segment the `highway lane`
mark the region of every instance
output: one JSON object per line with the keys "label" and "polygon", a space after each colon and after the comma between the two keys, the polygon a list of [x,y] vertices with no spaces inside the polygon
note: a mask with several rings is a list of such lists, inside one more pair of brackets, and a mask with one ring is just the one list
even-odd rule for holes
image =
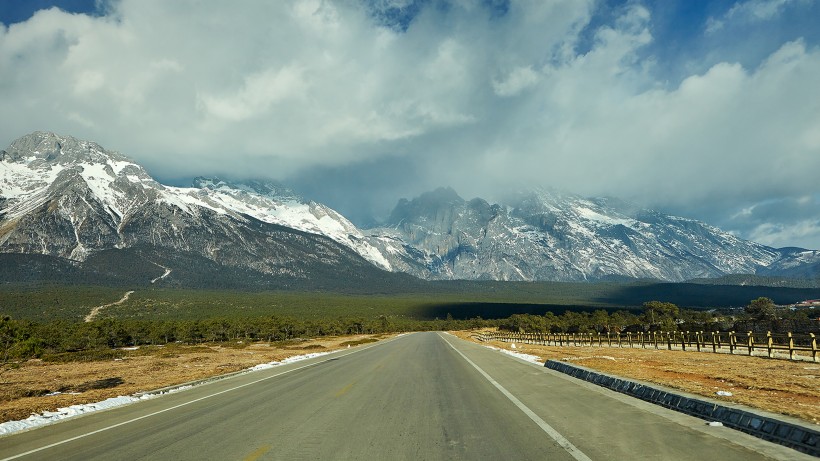
{"label": "highway lane", "polygon": [[441,333],[416,333],[391,340],[306,361],[217,381],[183,392],[108,411],[97,413],[0,439],[0,459],[136,460],[143,459],[195,460],[352,459],[536,459],[540,460],[687,459],[755,460],[760,459],[814,459],[726,428],[709,428],[700,420],[655,407]]}

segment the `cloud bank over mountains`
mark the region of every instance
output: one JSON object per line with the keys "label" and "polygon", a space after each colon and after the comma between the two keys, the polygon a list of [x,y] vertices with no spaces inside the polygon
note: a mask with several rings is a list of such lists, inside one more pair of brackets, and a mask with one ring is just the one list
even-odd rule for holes
{"label": "cloud bank over mountains", "polygon": [[[608,2],[573,0],[488,2],[470,1],[345,1],[219,2],[125,0],[100,3],[95,14],[71,14],[55,8],[40,11],[26,21],[0,26],[0,137],[4,144],[34,130],[49,130],[93,140],[135,158],[159,178],[184,178],[204,174],[263,177],[289,181],[349,215],[383,214],[401,196],[411,196],[440,185],[450,185],[466,196],[493,197],[520,186],[552,186],[587,195],[612,195],[706,221],[768,245],[820,248],[820,121],[820,49],[817,35],[795,17],[820,19],[818,3],[799,0],[725,2],[711,10],[685,15],[680,2]],[[673,38],[674,21],[675,17],[691,35]]]}

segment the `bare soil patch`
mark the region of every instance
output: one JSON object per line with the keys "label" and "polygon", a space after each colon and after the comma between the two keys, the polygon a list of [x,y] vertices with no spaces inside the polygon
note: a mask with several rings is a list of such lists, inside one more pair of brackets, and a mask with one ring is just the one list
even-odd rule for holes
{"label": "bare soil patch", "polygon": [[[820,424],[820,363],[806,362],[794,362],[786,360],[691,351],[675,351],[637,348],[595,347],[563,347],[532,345],[516,343],[515,351],[538,356],[542,359],[566,361],[613,375],[658,384],[693,394],[761,409],[769,412],[796,417],[814,424]],[[509,350],[512,344],[495,341],[486,344]],[[459,337],[477,342],[471,338],[470,332],[453,332]],[[717,395],[718,391],[731,392],[731,396],[726,397]]]}
{"label": "bare soil patch", "polygon": [[144,346],[135,350],[120,350],[114,359],[59,363],[30,360],[18,368],[6,371],[0,378],[0,422],[24,419],[31,415],[79,404],[98,402],[113,397],[128,395],[243,370],[259,364],[282,360],[291,356],[334,350],[384,339],[387,335],[359,335],[308,340],[295,340],[276,344],[260,343],[239,343],[191,346],[178,344],[159,346]]}

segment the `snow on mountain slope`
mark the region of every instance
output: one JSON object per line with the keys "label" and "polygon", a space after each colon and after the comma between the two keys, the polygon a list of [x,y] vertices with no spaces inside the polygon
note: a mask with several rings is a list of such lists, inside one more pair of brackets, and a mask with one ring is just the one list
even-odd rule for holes
{"label": "snow on mountain slope", "polygon": [[[197,219],[208,213],[229,217],[238,222],[246,222],[253,219],[327,237],[351,249],[378,267],[390,270],[389,263],[348,220],[324,205],[302,200],[293,194],[259,182],[230,184],[225,181],[198,179],[195,187],[185,188],[165,186],[153,180],[143,168],[118,153],[105,150],[97,144],[50,133],[37,132],[19,139],[0,155],[0,246],[5,246],[7,251],[35,252],[82,260],[92,251],[113,247],[122,247],[134,242],[132,237],[123,237],[122,230],[137,216],[144,219],[144,211],[153,207],[168,207]],[[35,211],[44,208],[54,213],[43,218],[37,226],[26,226]],[[151,243],[162,241],[162,229],[152,229]],[[184,240],[180,228],[171,223],[172,231]],[[14,233],[15,228],[29,231]],[[100,235],[90,235],[96,230]]]}
{"label": "snow on mountain slope", "polygon": [[480,199],[465,201],[450,189],[439,189],[409,201],[401,200],[384,227],[370,230],[372,244],[382,249],[393,265],[420,277],[434,279],[555,280],[594,280],[612,277],[648,278],[677,281],[698,277],[714,277],[730,273],[751,273],[778,260],[781,256],[777,250],[740,239],[700,222],[661,214],[612,199],[589,199],[548,190],[520,193],[510,197],[501,204],[490,204]]}
{"label": "snow on mountain slope", "polygon": [[379,251],[367,242],[364,235],[351,222],[331,208],[312,201],[306,201],[290,191],[265,182],[253,181],[232,183],[216,178],[197,178],[194,183],[196,188],[188,192],[195,194],[204,202],[215,209],[222,209],[254,217],[262,221],[325,236],[353,249],[367,260],[383,269],[391,270],[390,264]]}
{"label": "snow on mountain slope", "polygon": [[333,278],[331,266],[363,269],[361,264],[429,279],[584,281],[624,277],[676,281],[736,274],[815,274],[820,260],[818,253],[800,249],[775,249],[737,238],[699,221],[666,215],[611,198],[586,198],[547,189],[517,193],[494,205],[482,199],[464,200],[453,189],[439,189],[410,200],[401,199],[383,227],[361,231],[343,216],[322,204],[303,199],[280,185],[258,181],[232,182],[217,178],[197,178],[192,187],[168,187],[157,182],[140,166],[119,153],[107,151],[95,143],[39,131],[19,139],[0,155],[0,252],[37,253],[81,261],[101,250],[145,245],[198,254],[214,262],[271,274],[300,277],[312,271]]}

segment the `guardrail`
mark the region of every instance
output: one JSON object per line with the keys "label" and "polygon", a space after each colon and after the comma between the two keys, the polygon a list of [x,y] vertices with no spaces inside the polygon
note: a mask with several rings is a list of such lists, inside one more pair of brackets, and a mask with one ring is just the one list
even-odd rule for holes
{"label": "guardrail", "polygon": [[746,333],[726,332],[688,332],[673,331],[675,332],[660,332],[611,334],[587,333],[523,333],[499,332],[477,333],[472,336],[482,341],[497,341],[565,347],[617,347],[666,349],[671,350],[696,350],[702,352],[719,352],[732,354],[765,355],[771,358],[786,358],[783,353],[788,352],[788,360],[802,360],[810,356],[812,361],[820,362],[817,339],[815,334],[797,335],[790,333],[783,335],[774,335],[769,331],[765,337],[757,337],[750,331]]}

